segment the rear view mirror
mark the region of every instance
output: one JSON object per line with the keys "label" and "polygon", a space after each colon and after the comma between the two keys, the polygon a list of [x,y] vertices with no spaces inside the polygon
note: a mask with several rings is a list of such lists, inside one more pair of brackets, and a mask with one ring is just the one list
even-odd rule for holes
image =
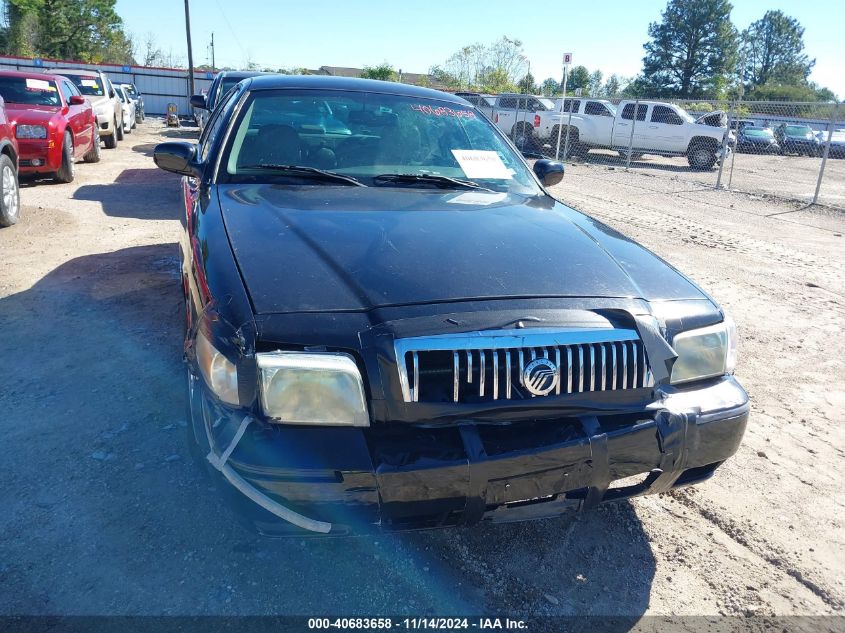
{"label": "rear view mirror", "polygon": [[533,170],[544,186],[551,186],[560,183],[564,175],[564,166],[561,162],[545,159],[541,159],[534,162]]}
{"label": "rear view mirror", "polygon": [[200,94],[190,96],[190,102],[191,106],[202,109],[208,110],[208,107],[205,96]]}
{"label": "rear view mirror", "polygon": [[165,142],[157,145],[154,150],[154,162],[160,168],[166,171],[189,176],[199,176],[199,171],[197,166],[194,161],[197,147],[193,144],[184,142]]}
{"label": "rear view mirror", "polygon": [[85,101],[84,97],[77,95],[73,95],[69,97],[68,102],[69,105],[84,105],[86,101]]}

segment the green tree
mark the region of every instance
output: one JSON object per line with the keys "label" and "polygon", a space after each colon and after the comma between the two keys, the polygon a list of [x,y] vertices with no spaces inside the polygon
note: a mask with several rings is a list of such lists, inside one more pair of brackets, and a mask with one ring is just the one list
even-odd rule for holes
{"label": "green tree", "polygon": [[7,53],[19,55],[31,55],[96,62],[129,63],[133,61],[133,41],[124,31],[122,21],[115,9],[115,0],[7,0],[7,24],[4,45]]}
{"label": "green tree", "polygon": [[538,92],[534,77],[529,71],[518,83],[517,86],[520,93],[525,94],[533,94]]}
{"label": "green tree", "polygon": [[[477,43],[463,47],[454,53],[441,65],[434,65],[428,73],[439,82],[453,89],[464,89],[484,91],[494,90],[494,86],[505,87],[513,91],[519,78],[523,77],[527,68],[527,59],[524,54],[521,40],[504,37],[489,44]],[[495,91],[504,91],[500,88]]]}
{"label": "green tree", "polygon": [[803,28],[797,20],[778,10],[766,12],[761,20],[754,21],[741,35],[741,56],[743,60],[742,78],[748,87],[752,87],[772,83],[784,85],[796,85],[805,84],[815,63],[804,53]]}
{"label": "green tree", "polygon": [[497,94],[495,93],[517,92],[518,88],[513,82],[508,72],[503,68],[495,68],[483,72],[479,77],[479,82],[475,87],[479,92]]}
{"label": "green tree", "polygon": [[397,77],[397,74],[393,67],[388,62],[383,62],[382,64],[372,67],[368,66],[364,66],[361,75],[362,78],[373,79],[385,81],[396,81]]}
{"label": "green tree", "polygon": [[550,96],[554,95],[558,93],[560,89],[560,83],[556,79],[552,78],[548,78],[543,81],[540,87],[541,92],[543,95]]}
{"label": "green tree", "polygon": [[793,101],[809,102],[813,101],[826,102],[836,102],[838,97],[829,89],[811,82],[797,85],[789,84],[769,83],[752,87],[744,97],[750,100],[767,101]]}
{"label": "green tree", "polygon": [[599,69],[590,74],[586,93],[589,96],[598,97],[603,95],[603,74]]}
{"label": "green tree", "polygon": [[590,74],[587,68],[582,65],[573,67],[569,72],[569,75],[567,79],[567,92],[571,93],[580,88],[583,91],[589,88]]}
{"label": "green tree", "polygon": [[654,96],[673,96],[687,98],[716,97],[716,87],[720,84],[720,80],[732,72],[736,64],[737,32],[730,20],[731,4],[728,0],[669,0],[660,22],[654,22],[649,25],[648,33],[651,40],[644,45],[646,55],[643,60],[643,77]]}
{"label": "green tree", "polygon": [[613,74],[608,79],[603,88],[603,96],[612,97],[619,95],[623,88],[623,80],[617,74]]}

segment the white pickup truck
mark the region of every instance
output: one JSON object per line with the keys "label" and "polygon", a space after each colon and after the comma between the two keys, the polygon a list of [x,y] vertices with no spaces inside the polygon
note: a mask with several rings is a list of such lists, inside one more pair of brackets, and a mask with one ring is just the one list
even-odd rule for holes
{"label": "white pickup truck", "polygon": [[[630,145],[632,156],[651,154],[663,156],[686,156],[691,167],[698,169],[711,169],[716,163],[720,155],[724,136],[728,131],[725,125],[712,125],[715,113],[711,113],[697,120],[675,104],[651,101],[622,101],[617,107],[605,100],[582,98],[567,98],[562,104],[558,101],[556,111],[553,115],[537,113],[533,121],[533,142],[541,146],[548,145],[556,149],[559,125],[563,140],[569,131],[568,147],[571,154],[584,156],[591,148],[613,149],[625,156]],[[561,152],[566,143],[561,141]]]}

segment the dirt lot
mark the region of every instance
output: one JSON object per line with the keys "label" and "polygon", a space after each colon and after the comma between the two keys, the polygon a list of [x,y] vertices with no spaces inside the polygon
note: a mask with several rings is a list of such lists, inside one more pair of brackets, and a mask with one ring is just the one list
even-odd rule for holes
{"label": "dirt lot", "polygon": [[696,488],[604,507],[578,517],[516,525],[344,539],[268,541],[242,531],[219,501],[218,493],[188,459],[185,430],[177,251],[178,179],[155,169],[149,156],[155,141],[191,132],[168,131],[151,118],[97,165],[79,164],[74,185],[27,184],[22,192],[23,221],[0,232],[0,354],[4,369],[0,392],[0,425],[4,440],[0,490],[0,614],[486,614],[841,614],[845,609],[845,518],[842,474],[845,469],[845,336],[845,218],[841,212],[705,188],[693,181],[677,186],[691,172],[652,170],[630,172],[599,166],[573,165],[557,191],[561,198],[641,241],[702,284],[737,320],[743,340],[738,374],[753,399],[752,419],[740,452],[708,482]]}
{"label": "dirt lot", "polygon": [[[728,159],[722,173],[721,186],[732,191],[770,196],[807,203],[812,203],[822,162],[822,158],[791,155],[760,155],[744,153],[737,153]],[[665,191],[686,189],[691,185],[715,186],[718,178],[718,167],[708,171],[694,171],[689,169],[687,159],[683,157],[668,158],[646,155],[632,161],[629,168],[643,176],[652,175],[664,181]],[[828,158],[818,200],[821,204],[845,210],[845,158]],[[627,163],[616,152],[592,150],[584,160],[576,160],[576,166],[610,167],[624,169]]]}

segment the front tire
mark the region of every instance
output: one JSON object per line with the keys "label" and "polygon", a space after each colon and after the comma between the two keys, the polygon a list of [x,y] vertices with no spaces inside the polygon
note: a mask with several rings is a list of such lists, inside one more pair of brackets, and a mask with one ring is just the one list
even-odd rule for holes
{"label": "front tire", "polygon": [[117,141],[123,141],[124,137],[123,125],[118,125],[116,118],[114,124],[115,130],[115,134]]}
{"label": "front tire", "polygon": [[5,154],[1,154],[0,159],[0,199],[0,227],[7,227],[17,223],[20,216],[20,202],[18,180],[18,176],[13,161]]}
{"label": "front tire", "polygon": [[693,169],[702,170],[712,169],[717,161],[716,152],[711,145],[701,143],[692,144],[687,153],[688,163]]}
{"label": "front tire", "polygon": [[87,163],[96,163],[100,161],[101,157],[100,140],[99,131],[95,129],[94,141],[90,150],[83,156],[83,160]]}
{"label": "front tire", "polygon": [[104,142],[106,149],[115,149],[117,146],[116,130],[109,135],[105,137]]}
{"label": "front tire", "polygon": [[73,182],[75,176],[75,172],[73,154],[73,147],[71,135],[65,132],[62,151],[62,160],[61,165],[54,177],[55,182],[66,184]]}

